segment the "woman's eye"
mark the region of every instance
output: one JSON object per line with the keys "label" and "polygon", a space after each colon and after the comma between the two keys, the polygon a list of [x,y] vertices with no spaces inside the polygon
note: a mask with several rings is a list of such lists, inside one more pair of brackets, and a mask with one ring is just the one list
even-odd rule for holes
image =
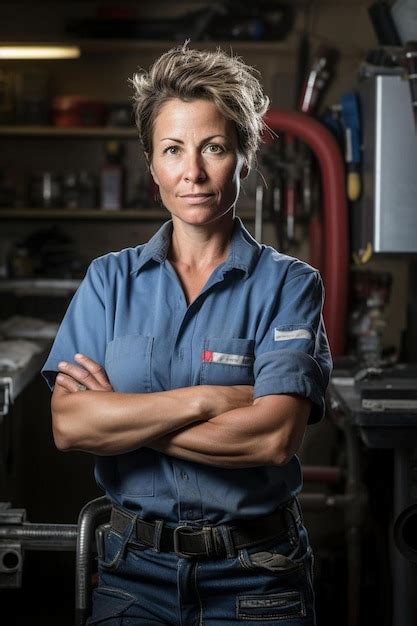
{"label": "woman's eye", "polygon": [[164,151],[164,153],[171,154],[171,155],[175,155],[177,154],[179,149],[178,148],[177,146],[168,146]]}
{"label": "woman's eye", "polygon": [[224,151],[222,147],[223,146],[221,146],[217,144],[209,144],[207,147],[208,152],[213,154],[220,153]]}

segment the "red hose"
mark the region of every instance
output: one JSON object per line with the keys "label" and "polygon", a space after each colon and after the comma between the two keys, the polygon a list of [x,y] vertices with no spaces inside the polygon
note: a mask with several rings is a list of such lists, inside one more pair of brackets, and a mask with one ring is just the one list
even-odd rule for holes
{"label": "red hose", "polygon": [[[329,341],[333,357],[341,356],[344,352],[348,280],[348,223],[344,167],[339,147],[330,132],[313,118],[303,113],[270,109],[265,117],[266,124],[273,130],[277,132],[291,133],[302,140],[312,149],[319,163],[322,181],[323,204],[324,240],[323,268],[322,275],[326,291],[324,310],[324,317]],[[268,132],[264,137],[267,142],[272,140]]]}

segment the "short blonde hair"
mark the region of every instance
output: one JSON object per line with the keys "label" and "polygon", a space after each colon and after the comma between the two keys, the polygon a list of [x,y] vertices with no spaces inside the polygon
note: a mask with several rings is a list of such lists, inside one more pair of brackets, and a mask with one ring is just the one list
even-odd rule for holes
{"label": "short blonde hair", "polygon": [[230,56],[219,49],[215,51],[202,51],[188,48],[186,42],[183,46],[172,49],[161,55],[153,64],[149,71],[141,70],[133,76],[132,82],[134,89],[133,103],[136,123],[145,153],[152,159],[152,139],[154,122],[163,104],[174,97],[187,102],[197,99],[204,99],[212,101],[226,118],[234,122],[237,132],[239,149],[249,167],[259,147],[264,126],[263,117],[269,105],[269,98],[264,94],[259,80],[256,75],[260,73],[237,57]]}

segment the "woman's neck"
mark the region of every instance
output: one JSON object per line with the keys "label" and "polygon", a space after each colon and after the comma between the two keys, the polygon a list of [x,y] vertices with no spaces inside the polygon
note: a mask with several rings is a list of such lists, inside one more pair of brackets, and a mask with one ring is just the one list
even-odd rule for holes
{"label": "woman's neck", "polygon": [[171,245],[168,257],[174,266],[180,265],[194,271],[204,271],[204,269],[217,266],[227,258],[233,229],[234,228],[233,213],[229,216],[223,216],[228,219],[217,220],[214,223],[202,226],[190,225],[178,220],[173,219],[173,229]]}

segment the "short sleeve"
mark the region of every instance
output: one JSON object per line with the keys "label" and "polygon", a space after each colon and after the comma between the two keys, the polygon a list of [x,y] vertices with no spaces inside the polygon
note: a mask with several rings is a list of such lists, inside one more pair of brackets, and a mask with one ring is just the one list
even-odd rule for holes
{"label": "short sleeve", "polygon": [[87,271],[86,275],[72,299],[58,330],[56,337],[48,357],[41,371],[51,390],[55,383],[55,379],[58,372],[58,363],[63,360],[70,362],[74,362],[74,355],[78,352],[85,354],[99,363],[104,364],[106,337],[105,314],[103,282],[97,262],[93,261]]}
{"label": "short sleeve", "polygon": [[309,420],[309,424],[319,421],[325,413],[325,395],[332,367],[332,362],[322,314],[324,298],[324,291],[321,277],[317,271],[311,269],[293,277],[289,277],[277,294],[274,301],[264,315],[258,328],[254,366],[255,382],[254,397],[278,394],[296,394],[310,399],[313,405]]}

